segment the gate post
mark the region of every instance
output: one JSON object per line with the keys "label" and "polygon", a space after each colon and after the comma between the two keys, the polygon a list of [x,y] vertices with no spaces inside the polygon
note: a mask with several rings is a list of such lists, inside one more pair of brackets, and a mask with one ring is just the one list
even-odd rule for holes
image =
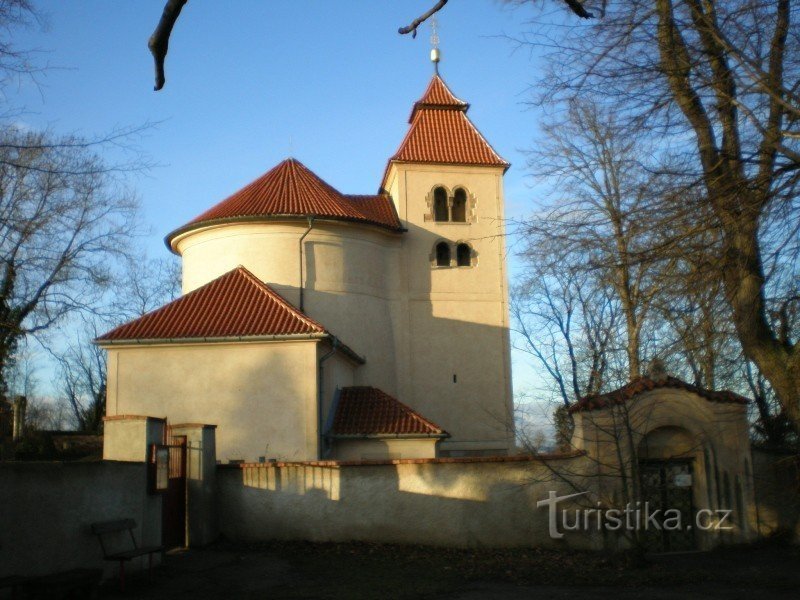
{"label": "gate post", "polygon": [[131,462],[148,462],[151,444],[162,444],[165,438],[166,420],[162,418],[134,415],[104,416],[103,460],[109,460]]}
{"label": "gate post", "polygon": [[215,425],[187,423],[170,426],[170,436],[186,436],[187,524],[187,544],[191,547],[206,546],[218,537],[218,524],[216,500],[216,470]]}

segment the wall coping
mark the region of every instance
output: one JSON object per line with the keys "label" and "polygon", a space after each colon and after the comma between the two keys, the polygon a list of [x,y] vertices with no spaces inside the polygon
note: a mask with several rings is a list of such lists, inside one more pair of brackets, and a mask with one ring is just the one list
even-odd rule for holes
{"label": "wall coping", "polygon": [[166,418],[157,417],[142,415],[114,415],[102,417],[104,422],[108,421],[127,420],[150,420],[157,421],[166,422]]}
{"label": "wall coping", "polygon": [[308,461],[281,461],[261,463],[249,463],[217,464],[218,468],[234,469],[255,468],[306,467],[329,467],[333,468],[365,466],[385,466],[411,464],[458,464],[493,463],[544,462],[550,460],[561,460],[575,458],[586,455],[586,451],[574,451],[574,452],[508,456],[465,457],[430,458],[347,461],[326,460]]}
{"label": "wall coping", "polygon": [[180,423],[178,424],[172,424],[167,426],[171,429],[184,429],[201,428],[205,428],[216,429],[217,425],[213,424],[193,423]]}

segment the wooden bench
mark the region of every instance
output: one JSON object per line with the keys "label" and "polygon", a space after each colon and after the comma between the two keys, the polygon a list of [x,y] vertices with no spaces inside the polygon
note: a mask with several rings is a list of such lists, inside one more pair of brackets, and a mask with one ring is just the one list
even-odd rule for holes
{"label": "wooden bench", "polygon": [[[92,531],[98,538],[106,561],[117,561],[119,565],[119,582],[120,590],[124,592],[125,582],[125,563],[135,558],[148,555],[148,572],[152,578],[153,554],[164,551],[164,547],[160,545],[140,547],[136,541],[133,531],[136,527],[136,522],[132,519],[122,519],[118,520],[95,523],[91,525]],[[121,551],[110,552],[106,544],[107,536],[116,534],[117,536],[126,529],[129,533],[132,547]]]}

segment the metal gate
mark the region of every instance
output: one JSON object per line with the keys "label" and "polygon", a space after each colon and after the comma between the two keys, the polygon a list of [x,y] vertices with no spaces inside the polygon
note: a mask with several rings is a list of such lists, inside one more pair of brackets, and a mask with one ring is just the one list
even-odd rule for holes
{"label": "metal gate", "polygon": [[[670,460],[666,461],[644,461],[640,463],[642,486],[642,504],[652,512],[658,509],[659,515],[654,519],[661,528],[647,527],[642,534],[645,547],[654,552],[686,551],[696,549],[695,534],[695,514],[692,495],[692,462],[687,460]],[[676,509],[680,514],[680,528],[673,528],[674,522],[666,522],[670,516],[674,517]]]}
{"label": "metal gate", "polygon": [[187,500],[186,487],[186,436],[175,436],[170,438],[170,442],[167,446],[169,450],[168,486],[162,502],[162,544],[168,549],[186,546],[186,504]]}

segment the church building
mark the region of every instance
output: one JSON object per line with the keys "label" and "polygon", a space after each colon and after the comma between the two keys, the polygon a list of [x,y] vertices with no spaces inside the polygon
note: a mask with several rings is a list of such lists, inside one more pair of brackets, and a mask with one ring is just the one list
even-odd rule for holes
{"label": "church building", "polygon": [[182,260],[182,297],[99,337],[96,342],[108,351],[107,416],[154,415],[166,417],[169,424],[204,423],[217,425],[217,456],[221,461],[300,461],[324,459],[354,460],[506,455],[514,441],[510,364],[508,288],[504,239],[503,176],[508,166],[468,118],[468,103],[456,96],[437,73],[411,111],[408,132],[387,164],[376,194],[349,194],[338,191],[296,159],[291,157],[168,235],[165,242]]}

